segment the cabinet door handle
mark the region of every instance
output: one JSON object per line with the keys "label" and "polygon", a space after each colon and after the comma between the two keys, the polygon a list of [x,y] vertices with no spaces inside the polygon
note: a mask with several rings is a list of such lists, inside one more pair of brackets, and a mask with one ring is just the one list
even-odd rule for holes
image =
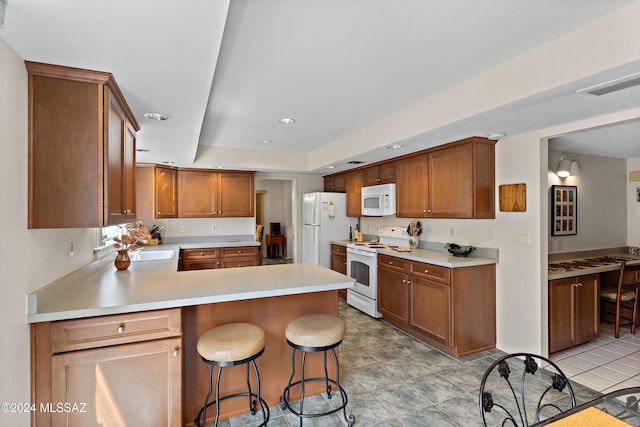
{"label": "cabinet door handle", "polygon": [[117,333],[120,334],[122,334],[124,331],[124,325],[120,325],[117,329]]}
{"label": "cabinet door handle", "polygon": [[173,357],[178,357],[179,355],[179,349],[180,348],[176,347],[173,352]]}
{"label": "cabinet door handle", "polygon": [[582,283],[577,283],[573,285],[575,286],[573,287],[582,287]]}
{"label": "cabinet door handle", "polygon": [[407,280],[406,283],[408,285],[410,285],[412,282],[409,280]]}
{"label": "cabinet door handle", "polygon": [[408,281],[404,279],[403,278],[402,283],[406,283]]}

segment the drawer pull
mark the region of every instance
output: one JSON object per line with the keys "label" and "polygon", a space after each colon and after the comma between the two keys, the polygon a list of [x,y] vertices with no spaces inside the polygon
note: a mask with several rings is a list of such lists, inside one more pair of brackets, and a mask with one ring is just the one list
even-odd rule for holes
{"label": "drawer pull", "polygon": [[393,265],[393,261],[388,261],[389,266],[390,265]]}
{"label": "drawer pull", "polygon": [[178,357],[179,355],[179,348],[175,348],[175,350],[173,352],[173,357]]}
{"label": "drawer pull", "polygon": [[204,256],[204,252],[200,252],[200,256]]}
{"label": "drawer pull", "polygon": [[429,270],[427,269],[425,269],[424,272],[425,274],[429,274]]}
{"label": "drawer pull", "polygon": [[238,253],[241,254],[242,252],[242,250],[238,250]]}
{"label": "drawer pull", "polygon": [[120,334],[122,334],[124,331],[124,325],[120,325],[117,329],[117,333]]}

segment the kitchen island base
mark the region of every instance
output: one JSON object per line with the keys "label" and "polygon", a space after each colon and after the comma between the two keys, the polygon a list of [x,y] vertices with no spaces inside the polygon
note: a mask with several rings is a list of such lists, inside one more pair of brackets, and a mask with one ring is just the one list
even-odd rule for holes
{"label": "kitchen island base", "polygon": [[[254,299],[193,306],[183,308],[183,337],[184,341],[183,364],[184,379],[183,406],[183,425],[191,426],[209,386],[209,368],[201,359],[196,348],[199,337],[208,330],[222,324],[236,322],[245,322],[257,325],[264,329],[266,335],[265,350],[262,356],[256,360],[261,378],[261,394],[269,406],[278,404],[282,391],[287,383],[291,372],[291,349],[286,341],[285,330],[289,321],[306,314],[317,313],[338,316],[338,300],[337,291],[321,292]],[[227,367],[220,381],[220,395],[239,392],[246,386],[244,366]],[[220,414],[222,419],[247,412],[246,402],[240,398],[221,402]],[[308,354],[306,360],[305,373],[309,376],[324,376],[322,354]],[[317,394],[325,390],[321,383],[313,387],[307,387],[306,395]],[[330,375],[335,375],[335,369],[329,366]]]}
{"label": "kitchen island base", "polygon": [[[338,315],[338,290],[327,291],[206,304],[168,309],[31,324],[32,402],[37,406],[51,402],[85,403],[84,412],[34,412],[32,422],[33,426],[78,425],[88,426],[101,425],[100,420],[121,418],[127,424],[134,419],[139,426],[192,426],[208,390],[209,370],[197,352],[197,341],[204,332],[219,325],[235,322],[245,322],[259,325],[266,333],[265,352],[256,362],[261,376],[261,394],[269,405],[276,405],[290,376],[291,353],[284,334],[286,326],[293,319],[306,314],[317,313]],[[226,367],[220,383],[220,394],[237,393],[246,383],[244,366]],[[221,403],[220,420],[247,412],[247,404],[241,399],[232,399]],[[306,359],[307,373],[312,376],[324,375],[321,354],[311,354]],[[316,389],[308,388],[306,394],[318,394],[324,390],[319,384]],[[330,368],[330,375],[335,375],[335,370]]]}

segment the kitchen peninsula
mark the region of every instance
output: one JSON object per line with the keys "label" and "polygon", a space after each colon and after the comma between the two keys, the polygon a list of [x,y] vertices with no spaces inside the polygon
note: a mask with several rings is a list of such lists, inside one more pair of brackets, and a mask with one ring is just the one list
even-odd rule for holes
{"label": "kitchen peninsula", "polygon": [[[290,373],[290,349],[284,336],[285,324],[300,315],[312,313],[338,314],[337,290],[353,287],[353,279],[315,264],[292,264],[192,271],[177,271],[177,255],[171,261],[133,262],[128,270],[116,272],[111,256],[54,282],[28,295],[28,320],[31,324],[32,404],[52,402],[86,403],[85,412],[33,412],[36,426],[65,425],[74,420],[85,425],[95,425],[102,419],[122,419],[133,425],[191,425],[208,389],[208,366],[202,362],[196,350],[196,343],[202,333],[219,324],[242,321],[251,322],[263,328],[267,336],[265,352],[257,361],[262,381],[262,394],[270,405],[276,405]],[[231,367],[222,377],[221,393],[244,384],[244,369]],[[234,415],[245,411],[243,399],[233,399],[222,406],[223,414]],[[311,371],[319,370],[321,359],[309,357]],[[178,254],[179,246],[163,245],[163,250],[174,248]]]}

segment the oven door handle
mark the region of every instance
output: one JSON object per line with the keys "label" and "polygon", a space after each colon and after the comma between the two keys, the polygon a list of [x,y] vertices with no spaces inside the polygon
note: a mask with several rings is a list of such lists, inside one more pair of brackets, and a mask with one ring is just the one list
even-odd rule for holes
{"label": "oven door handle", "polygon": [[378,255],[374,252],[364,251],[356,249],[347,248],[347,253],[353,254],[356,255],[363,256],[371,258],[374,258]]}

